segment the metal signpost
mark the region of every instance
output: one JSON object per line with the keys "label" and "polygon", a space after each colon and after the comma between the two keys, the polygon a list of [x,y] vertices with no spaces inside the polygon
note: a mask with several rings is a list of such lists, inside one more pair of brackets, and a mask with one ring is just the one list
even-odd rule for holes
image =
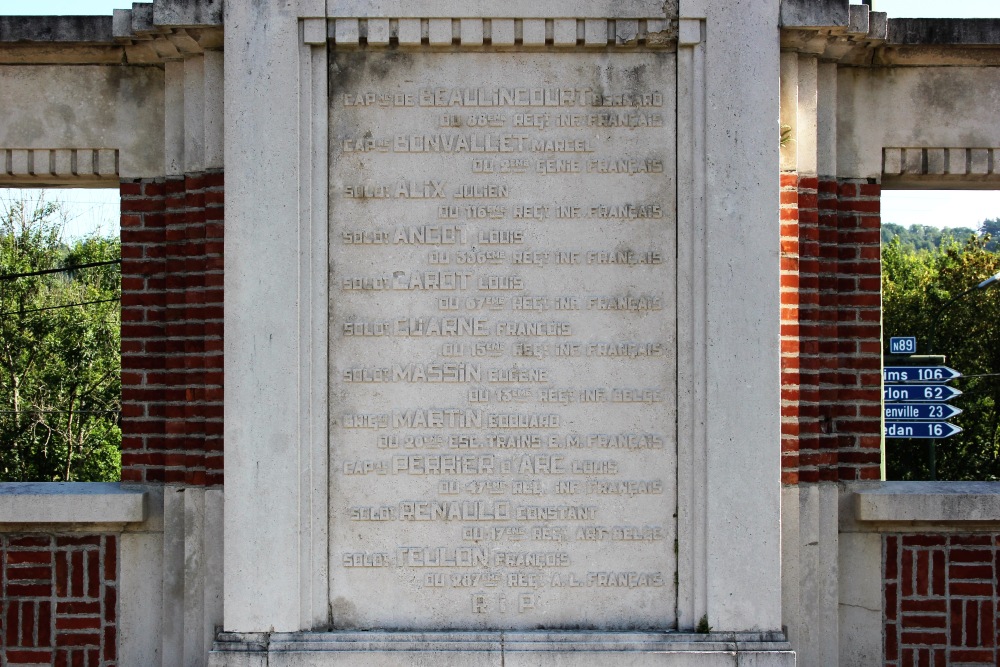
{"label": "metal signpost", "polygon": [[[945,439],[962,432],[961,428],[944,420],[962,413],[962,410],[946,403],[954,398],[963,395],[961,391],[945,384],[963,376],[960,372],[943,365],[909,366],[888,366],[883,369],[884,395],[884,434],[886,439],[922,439],[929,440],[931,479],[936,479],[935,443],[936,439]],[[910,355],[916,351],[916,339],[912,337],[893,337],[890,341],[890,349],[893,354]]]}

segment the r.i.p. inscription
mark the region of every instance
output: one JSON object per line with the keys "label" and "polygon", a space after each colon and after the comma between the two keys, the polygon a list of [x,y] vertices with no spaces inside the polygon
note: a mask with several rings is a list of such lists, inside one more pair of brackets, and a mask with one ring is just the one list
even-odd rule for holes
{"label": "r.i.p. inscription", "polygon": [[335,627],[399,629],[554,628],[638,629],[672,627],[675,619],[675,309],[674,56],[668,53],[504,54],[353,51],[331,54],[330,292],[331,602]]}

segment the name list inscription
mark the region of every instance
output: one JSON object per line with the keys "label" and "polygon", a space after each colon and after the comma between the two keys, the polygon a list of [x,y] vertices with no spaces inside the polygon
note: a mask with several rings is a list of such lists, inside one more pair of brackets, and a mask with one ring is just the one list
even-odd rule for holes
{"label": "name list inscription", "polygon": [[[673,56],[669,54],[407,54],[405,63],[388,52],[333,53],[330,96],[331,296],[331,603],[337,628],[664,628],[674,623],[675,525],[674,347],[675,277]],[[501,87],[483,87],[484,80],[511,82]]]}

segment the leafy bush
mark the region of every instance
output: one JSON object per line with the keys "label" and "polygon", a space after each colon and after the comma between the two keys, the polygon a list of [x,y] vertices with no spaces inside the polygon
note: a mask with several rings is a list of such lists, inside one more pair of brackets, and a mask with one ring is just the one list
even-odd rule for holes
{"label": "leafy bush", "polygon": [[14,198],[0,208],[0,302],[0,481],[111,481],[119,479],[121,432],[117,422],[121,404],[120,363],[120,266],[115,264],[37,275],[41,270],[116,260],[121,256],[119,239],[93,236],[65,243],[62,239],[64,222],[59,205],[43,199]]}
{"label": "leafy bush", "polygon": [[[1000,480],[1000,412],[996,409],[1000,402],[1000,287],[994,286],[960,296],[1000,269],[1000,255],[990,251],[991,236],[969,236],[963,244],[947,238],[937,249],[915,251],[896,239],[882,247],[882,283],[884,354],[888,354],[888,341],[891,336],[917,336],[919,354],[945,355],[947,364],[966,376],[950,383],[965,393],[951,402],[965,412],[948,420],[964,429],[963,433],[937,442],[935,449],[936,478],[944,480]],[[893,439],[886,441],[887,478],[892,479],[915,480],[931,478],[931,459],[928,441]]]}

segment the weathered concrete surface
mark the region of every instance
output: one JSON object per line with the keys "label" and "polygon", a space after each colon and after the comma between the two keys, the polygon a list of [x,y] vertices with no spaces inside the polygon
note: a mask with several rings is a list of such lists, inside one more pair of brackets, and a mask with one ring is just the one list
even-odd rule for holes
{"label": "weathered concrete surface", "polygon": [[225,365],[226,504],[225,628],[235,631],[293,631],[312,626],[300,617],[300,539],[309,526],[301,525],[300,509],[311,493],[302,483],[299,459],[311,455],[300,449],[299,427],[304,407],[299,401],[300,310],[310,306],[298,303],[299,232],[299,190],[313,185],[300,182],[300,127],[298,18],[295,3],[241,2],[227,6],[225,75],[226,249],[225,276],[226,310]]}
{"label": "weathered concrete surface", "polygon": [[171,667],[175,665],[203,667],[222,621],[222,546],[223,503],[222,490],[169,486],[150,490],[150,517],[145,523],[129,526],[121,536],[120,581],[119,589],[121,614],[120,657],[121,664]]}
{"label": "weathered concrete surface", "polygon": [[163,174],[163,119],[164,115],[163,70],[155,67],[85,66],[0,66],[0,96],[5,120],[0,126],[0,148],[21,149],[119,149],[119,174],[123,177],[155,177]]}
{"label": "weathered concrete surface", "polygon": [[788,639],[796,651],[797,659],[804,665],[838,665],[838,588],[839,572],[837,556],[838,532],[838,486],[832,483],[785,486],[782,492],[782,522],[783,622],[787,629]]}
{"label": "weathered concrete surface", "polygon": [[765,633],[670,634],[654,633],[594,633],[574,632],[552,633],[489,633],[485,632],[399,633],[370,632],[366,633],[331,633],[252,635],[221,634],[209,665],[213,667],[257,667],[261,665],[288,667],[369,667],[394,666],[499,667],[574,666],[593,667],[610,664],[639,667],[668,665],[672,667],[794,667],[796,658],[785,643]]}
{"label": "weathered concrete surface", "polygon": [[223,0],[157,0],[153,4],[153,23],[157,25],[182,26],[222,25],[224,15]]}
{"label": "weathered concrete surface", "polygon": [[[778,196],[779,146],[777,141],[779,44],[770,37],[779,22],[778,0],[768,0],[746,4],[710,3],[707,8],[704,72],[704,199],[705,249],[705,282],[704,303],[706,359],[705,381],[706,503],[704,534],[706,549],[705,587],[709,625],[720,631],[775,630],[781,627],[780,544],[779,324],[778,263]],[[752,570],[748,570],[747,554],[753,554]],[[679,328],[691,323],[680,318]]]}
{"label": "weathered concrete surface", "polygon": [[1000,68],[964,67],[852,68],[839,69],[837,82],[838,98],[837,136],[838,142],[838,176],[844,178],[882,178],[882,148],[917,148],[924,147],[985,148],[997,146],[1000,139],[996,130],[1000,125]]}
{"label": "weathered concrete surface", "polygon": [[1000,483],[990,482],[884,482],[876,487],[860,489],[855,492],[856,517],[859,521],[882,522],[915,521],[942,522],[972,522],[997,521],[1000,517]]}
{"label": "weathered concrete surface", "polygon": [[145,491],[125,488],[116,483],[84,483],[74,482],[16,483],[0,483],[0,523],[122,523],[143,521],[146,516],[146,495]]}
{"label": "weathered concrete surface", "polygon": [[112,43],[112,16],[0,16],[0,42],[4,42],[91,43]]}
{"label": "weathered concrete surface", "polygon": [[882,609],[883,602],[882,587],[882,538],[878,533],[840,533],[838,553],[839,582],[838,599],[839,619],[839,647],[838,664],[847,667],[864,667],[879,664],[884,657],[882,641],[883,626]]}
{"label": "weathered concrete surface", "polygon": [[805,27],[840,27],[848,25],[850,0],[781,0],[781,26],[788,28]]}
{"label": "weathered concrete surface", "polygon": [[932,19],[910,18],[890,18],[888,22],[888,43],[894,45],[1000,45],[1000,19],[954,19],[936,18]]}
{"label": "weathered concrete surface", "polygon": [[557,12],[549,3],[541,3],[536,0],[508,0],[500,7],[489,0],[474,0],[458,4],[453,0],[423,0],[418,3],[406,0],[326,0],[326,11],[328,17],[364,17],[373,16],[389,18],[422,17],[468,17],[553,18],[559,17],[592,18],[626,17],[651,18],[677,15],[678,0],[560,0]]}

